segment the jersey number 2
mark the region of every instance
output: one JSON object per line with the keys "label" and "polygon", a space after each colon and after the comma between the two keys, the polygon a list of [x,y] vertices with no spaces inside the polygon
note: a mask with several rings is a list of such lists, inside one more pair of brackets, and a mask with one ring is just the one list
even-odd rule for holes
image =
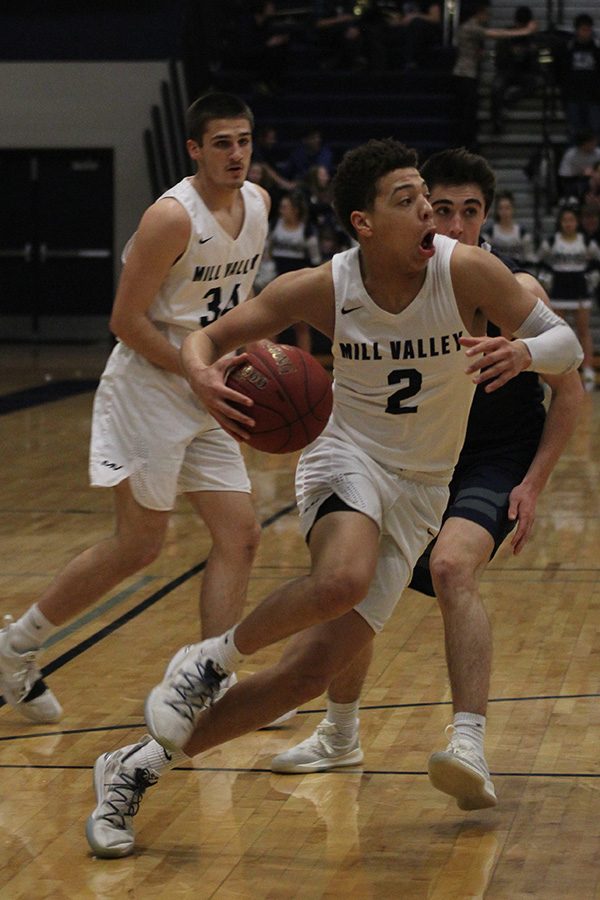
{"label": "jersey number 2", "polygon": [[417,369],[398,369],[391,372],[388,376],[388,385],[394,385],[406,382],[407,385],[397,390],[388,397],[386,408],[385,412],[393,415],[412,413],[416,413],[418,409],[417,405],[412,406],[404,404],[401,402],[416,395],[420,389],[422,384],[422,375]]}

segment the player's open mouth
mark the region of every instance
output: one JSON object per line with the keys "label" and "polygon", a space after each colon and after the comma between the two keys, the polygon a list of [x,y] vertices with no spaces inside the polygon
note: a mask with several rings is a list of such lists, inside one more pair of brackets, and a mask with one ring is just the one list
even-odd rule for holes
{"label": "player's open mouth", "polygon": [[435,229],[431,229],[425,233],[419,245],[419,249],[422,255],[429,258],[435,253],[434,239]]}

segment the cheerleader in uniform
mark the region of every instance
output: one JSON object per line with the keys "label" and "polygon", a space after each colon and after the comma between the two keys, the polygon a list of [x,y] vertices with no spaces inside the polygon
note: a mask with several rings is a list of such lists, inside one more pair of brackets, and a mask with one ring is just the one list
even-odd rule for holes
{"label": "cheerleader in uniform", "polygon": [[595,261],[600,261],[600,248],[595,240],[586,240],[580,228],[578,211],[572,207],[564,207],[559,213],[555,236],[550,240],[544,240],[540,248],[539,261],[551,274],[550,296],[553,308],[561,315],[574,317],[574,325],[584,352],[584,358],[582,366],[582,379],[586,390],[593,391],[595,386],[595,371],[593,367],[593,346],[590,325],[590,315],[592,301],[586,273]]}

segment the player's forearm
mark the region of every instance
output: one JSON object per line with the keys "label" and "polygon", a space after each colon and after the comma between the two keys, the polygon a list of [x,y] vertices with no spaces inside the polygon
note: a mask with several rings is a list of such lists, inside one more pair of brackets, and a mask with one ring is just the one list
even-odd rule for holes
{"label": "player's forearm", "polygon": [[180,355],[181,368],[188,381],[192,381],[195,375],[214,363],[221,355],[213,341],[206,334],[202,329],[191,333],[185,338],[181,348]]}
{"label": "player's forearm", "polygon": [[116,337],[133,350],[143,356],[154,365],[166,371],[181,375],[182,373],[178,349],[170,343],[149,319],[145,315],[142,315],[119,321],[111,320],[111,328]]}
{"label": "player's forearm", "polygon": [[578,373],[574,372],[555,380],[557,384],[551,383],[552,394],[543,431],[537,451],[524,479],[524,483],[532,486],[538,494],[543,490],[575,429],[584,397],[584,393]]}
{"label": "player's forearm", "polygon": [[553,375],[561,375],[576,371],[583,359],[583,350],[573,330],[561,319],[544,305],[539,299],[537,304],[524,322],[514,332],[514,336],[526,345],[532,360],[529,368],[533,371]]}

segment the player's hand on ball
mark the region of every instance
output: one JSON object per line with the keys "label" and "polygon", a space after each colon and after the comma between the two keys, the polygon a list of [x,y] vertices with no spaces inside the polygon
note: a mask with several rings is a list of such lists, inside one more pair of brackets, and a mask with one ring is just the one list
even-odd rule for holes
{"label": "player's hand on ball", "polygon": [[467,358],[478,357],[465,369],[468,375],[474,374],[473,380],[475,384],[485,383],[485,393],[490,393],[496,390],[512,378],[529,367],[531,363],[531,356],[527,347],[521,340],[509,340],[501,336],[497,337],[481,337],[463,337],[459,339],[462,346],[467,348],[466,353]]}
{"label": "player's hand on ball", "polygon": [[254,420],[251,416],[252,399],[228,386],[226,382],[229,372],[248,361],[248,353],[242,353],[236,356],[220,358],[212,365],[196,371],[190,376],[190,384],[194,392],[201,400],[210,414],[214,417],[224,430],[237,440],[244,441],[248,439],[250,430],[254,427]]}

